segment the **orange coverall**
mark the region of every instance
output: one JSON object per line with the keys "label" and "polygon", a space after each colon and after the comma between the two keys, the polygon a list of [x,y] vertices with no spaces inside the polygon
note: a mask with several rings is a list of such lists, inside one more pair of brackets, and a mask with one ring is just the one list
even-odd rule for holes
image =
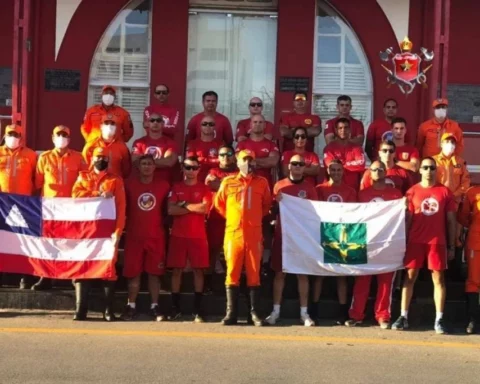
{"label": "orange coverall", "polygon": [[108,148],[109,154],[109,161],[108,172],[126,179],[130,174],[132,166],[130,151],[124,142],[116,140],[108,143],[100,136],[92,141],[88,142],[85,146],[82,153],[87,164],[91,169],[92,165],[93,150],[98,147]]}
{"label": "orange coverall", "polygon": [[242,270],[245,266],[248,287],[255,287],[260,285],[260,268],[263,251],[262,220],[269,212],[272,200],[268,182],[265,178],[253,175],[244,176],[240,174],[226,177],[222,182],[220,188],[215,197],[214,205],[217,210],[226,220],[226,225],[224,243],[224,250],[227,267],[226,286],[238,286]]}
{"label": "orange coverall", "polygon": [[37,156],[34,151],[26,147],[20,147],[13,150],[5,146],[0,146],[0,192],[20,194],[23,195],[32,195],[34,188],[34,179]]}
{"label": "orange coverall", "polygon": [[464,159],[459,156],[454,155],[449,158],[442,153],[433,156],[437,165],[437,181],[451,190],[455,197],[455,201],[459,204],[463,196],[470,187],[470,176]]}
{"label": "orange coverall", "polygon": [[41,190],[41,195],[45,197],[71,197],[73,186],[77,179],[80,171],[84,171],[88,168],[80,152],[68,149],[64,155],[60,156],[59,151],[55,149],[44,152],[40,155],[37,164],[35,180],[36,188]]}
{"label": "orange coverall", "polygon": [[443,124],[438,123],[434,118],[431,119],[426,121],[420,125],[417,135],[416,146],[420,153],[421,157],[434,156],[441,152],[441,138],[444,133],[451,133],[455,135],[456,139],[455,155],[462,155],[464,146],[463,132],[458,123],[450,119],[446,119]]}
{"label": "orange coverall", "polygon": [[468,268],[468,275],[465,286],[465,291],[468,293],[476,293],[480,292],[480,186],[474,186],[467,191],[465,197],[462,207],[457,216],[458,221],[464,226],[469,228],[466,247],[466,256]]}
{"label": "orange coverall", "polygon": [[81,133],[87,143],[96,138],[101,136],[101,131],[100,129],[104,116],[110,115],[114,116],[115,120],[117,123],[117,129],[115,137],[117,140],[121,140],[127,143],[133,136],[133,124],[129,113],[123,108],[117,105],[113,105],[106,109],[102,103],[89,108],[86,112],[83,123],[81,126]]}

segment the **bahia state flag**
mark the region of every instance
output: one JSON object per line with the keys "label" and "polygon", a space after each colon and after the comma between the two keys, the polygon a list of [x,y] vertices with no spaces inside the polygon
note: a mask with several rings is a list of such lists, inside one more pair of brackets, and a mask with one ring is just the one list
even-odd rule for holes
{"label": "bahia state flag", "polygon": [[73,199],[69,198],[44,198],[0,193],[0,272],[26,274],[59,279],[82,279],[101,278],[110,279],[116,277],[115,268],[116,251],[112,236],[115,229],[116,215],[114,199],[92,198]]}
{"label": "bahia state flag", "polygon": [[405,224],[405,204],[404,199],[390,201],[363,203],[339,203],[311,201],[283,194],[280,209],[282,232],[282,251],[283,271],[287,273],[325,276],[346,275],[368,275],[385,273],[403,268],[403,260],[406,247]]}

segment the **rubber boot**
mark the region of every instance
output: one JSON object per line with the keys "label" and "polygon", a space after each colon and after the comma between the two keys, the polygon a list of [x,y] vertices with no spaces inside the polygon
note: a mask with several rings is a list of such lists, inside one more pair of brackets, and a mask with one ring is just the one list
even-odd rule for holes
{"label": "rubber boot", "polygon": [[73,319],[75,321],[83,321],[87,319],[88,304],[89,282],[82,280],[76,280],[74,284],[75,286],[76,304],[76,308],[75,313]]}
{"label": "rubber boot", "polygon": [[260,287],[251,287],[250,290],[250,312],[253,324],[258,327],[258,326],[262,326],[264,325],[264,321],[258,316],[258,312],[260,297]]}
{"label": "rubber boot", "polygon": [[31,290],[37,291],[48,290],[52,288],[52,280],[48,278],[41,277],[38,282],[33,285],[32,284]]}
{"label": "rubber boot", "polygon": [[115,321],[116,319],[114,312],[113,307],[115,288],[115,281],[104,281],[103,284],[104,284],[105,304],[105,310],[103,316],[104,320],[108,322]]}
{"label": "rubber boot", "polygon": [[479,302],[479,293],[467,293],[467,308],[468,324],[466,329],[466,333],[470,334],[474,334],[476,331],[476,322],[479,320],[478,317],[480,311]]}
{"label": "rubber boot", "polygon": [[236,325],[238,318],[238,299],[239,287],[235,286],[226,286],[226,300],[227,298],[226,316],[221,320],[222,325]]}

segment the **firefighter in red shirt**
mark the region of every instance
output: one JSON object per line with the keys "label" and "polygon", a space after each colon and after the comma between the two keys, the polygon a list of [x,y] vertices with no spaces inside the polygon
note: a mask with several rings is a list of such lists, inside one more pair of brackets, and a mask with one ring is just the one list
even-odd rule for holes
{"label": "firefighter in red shirt", "polygon": [[[393,141],[387,141],[381,143],[379,151],[379,160],[386,165],[386,177],[385,182],[401,191],[404,194],[409,189],[412,184],[410,174],[405,169],[401,168],[394,163],[396,147]],[[362,178],[360,189],[361,190],[368,188],[373,185],[371,171],[367,169]]]}
{"label": "firefighter in red shirt", "polygon": [[279,124],[280,128],[280,134],[283,139],[283,143],[282,152],[288,150],[294,149],[293,141],[292,141],[294,129],[300,127],[306,128],[308,139],[306,147],[307,151],[314,151],[314,145],[315,137],[319,136],[322,131],[320,116],[315,115],[307,112],[307,94],[303,92],[296,92],[294,95],[294,100],[293,102],[294,108],[293,112],[281,116]]}
{"label": "firefighter in red shirt", "polygon": [[395,162],[396,165],[408,171],[416,173],[419,167],[420,157],[419,153],[416,147],[407,143],[406,138],[408,133],[406,125],[407,124],[405,119],[401,117],[397,117],[392,120],[392,127],[393,141],[396,147]]}
{"label": "firefighter in red shirt", "polygon": [[345,183],[356,190],[358,190],[361,177],[365,168],[365,158],[362,146],[351,143],[349,139],[350,137],[350,120],[343,118],[339,118],[336,123],[335,130],[336,139],[329,144],[324,149],[324,165],[326,169],[332,160],[336,159],[341,161],[344,169],[343,179]]}
{"label": "firefighter in red shirt", "polygon": [[199,182],[203,183],[208,175],[210,169],[218,167],[218,151],[223,142],[215,138],[215,119],[210,116],[204,116],[200,124],[201,128],[201,133],[200,137],[194,140],[190,141],[186,144],[186,152],[185,157],[197,157],[200,163],[200,170],[198,177]]}
{"label": "firefighter in red shirt", "polygon": [[157,115],[161,116],[164,123],[163,132],[164,135],[174,140],[178,132],[179,116],[180,113],[178,109],[170,105],[168,101],[170,91],[168,86],[164,84],[160,84],[155,87],[154,97],[158,102],[145,107],[144,112],[144,127],[147,131],[150,125],[149,124],[151,118],[154,113]]}
{"label": "firefighter in red shirt", "polygon": [[320,160],[318,156],[315,152],[310,152],[306,150],[307,136],[307,129],[299,127],[295,129],[293,133],[293,140],[295,149],[284,152],[281,159],[282,167],[282,175],[289,175],[289,166],[291,158],[297,154],[302,156],[305,162],[305,166],[303,174],[306,181],[310,182],[314,187],[316,184],[316,179],[320,172]]}
{"label": "firefighter in red shirt", "polygon": [[[317,200],[317,195],[314,187],[304,179],[303,172],[305,168],[305,160],[301,155],[295,154],[290,160],[288,177],[281,180],[276,183],[273,190],[274,197],[279,204],[283,194],[285,194],[311,200]],[[282,245],[280,216],[278,215],[273,249],[271,263],[272,268],[275,272],[274,286],[273,291],[273,311],[264,321],[271,325],[275,325],[280,316],[280,308],[283,292],[285,280],[285,274],[282,269]],[[308,275],[297,275],[300,304],[300,318],[303,324],[308,327],[316,325],[310,317],[307,311],[309,288]],[[278,212],[278,206],[274,210]]]}
{"label": "firefighter in red shirt", "polygon": [[205,223],[205,219],[211,206],[211,192],[205,184],[198,181],[198,175],[200,168],[200,164],[197,158],[193,157],[185,159],[182,166],[184,175],[184,180],[173,185],[168,200],[168,214],[174,217],[169,244],[167,263],[167,268],[173,268],[171,286],[173,307],[170,319],[175,320],[180,319],[182,315],[180,304],[180,290],[183,270],[187,267],[187,261],[193,270],[195,295],[194,304],[194,321],[198,323],[205,322],[202,304],[204,285],[204,270],[209,267],[209,253]]}
{"label": "firefighter in red shirt", "polygon": [[207,91],[202,96],[202,100],[204,111],[192,117],[187,126],[185,141],[188,142],[201,136],[201,127],[200,123],[205,116],[209,116],[215,118],[215,138],[229,145],[233,144],[233,133],[231,124],[228,118],[224,115],[218,112],[217,113],[218,95],[215,91]]}
{"label": "firefighter in red shirt", "polygon": [[351,135],[350,140],[353,144],[362,145],[363,143],[365,133],[363,123],[359,120],[354,119],[350,114],[352,107],[352,100],[350,96],[342,95],[337,98],[337,109],[338,113],[337,117],[327,121],[326,124],[324,133],[326,145],[335,139],[335,131],[336,121],[341,118],[345,118],[349,120],[350,124]]}
{"label": "firefighter in red shirt", "polygon": [[408,310],[412,295],[415,282],[419,271],[427,261],[428,269],[432,271],[432,277],[434,288],[434,298],[436,310],[436,316],[434,328],[437,334],[446,333],[443,317],[446,291],[444,271],[447,267],[447,260],[454,259],[455,249],[456,208],[454,196],[450,190],[436,181],[436,164],[433,158],[427,157],[422,160],[420,166],[421,182],[408,189],[406,196],[407,200],[407,247],[404,262],[406,273],[402,291],[401,315],[392,326],[392,330],[408,329]]}
{"label": "firefighter in red shirt", "polygon": [[166,199],[170,189],[169,185],[165,180],[155,179],[155,161],[152,155],[141,155],[138,161],[139,173],[126,181],[125,187],[127,202],[127,212],[126,235],[124,249],[124,263],[123,274],[128,280],[128,301],[122,316],[123,320],[133,320],[136,316],[136,299],[140,290],[141,274],[145,271],[148,275],[148,286],[151,299],[151,305],[150,314],[154,321],[163,321],[165,317],[158,307],[158,303],[160,288],[160,281],[159,277],[165,273],[165,250],[166,242],[164,230],[163,218]]}
{"label": "firefighter in red shirt", "polygon": [[[236,136],[236,140],[238,143],[249,138],[252,128],[251,123],[251,119],[256,115],[262,115],[263,109],[263,100],[257,97],[253,97],[249,103],[249,107],[250,117],[246,119],[241,120],[237,123]],[[274,128],[273,124],[269,121],[265,121],[265,127],[264,134],[266,139],[273,140],[274,136]]]}
{"label": "firefighter in red shirt", "polygon": [[[386,183],[386,165],[382,162],[377,160],[372,163],[369,169],[372,181],[372,186],[364,189],[359,192],[358,201],[364,203],[394,200],[403,198],[402,192],[396,188]],[[374,309],[376,321],[379,323],[381,329],[386,329],[390,328],[392,287],[395,275],[395,271],[376,275],[377,285],[377,292]],[[356,276],[354,288],[352,304],[349,313],[350,319],[346,321],[345,325],[351,327],[363,323],[365,308],[369,293],[372,275]]]}
{"label": "firefighter in red shirt", "polygon": [[[351,203],[357,201],[357,194],[356,190],[344,183],[343,178],[344,169],[341,160],[334,159],[329,164],[327,168],[328,181],[316,186],[316,190],[319,201],[342,203]],[[346,275],[336,277],[338,299],[340,307],[336,323],[343,326],[348,317],[348,297],[347,292],[348,288]],[[314,321],[318,321],[319,315],[319,303],[321,295],[324,277],[322,276],[316,276],[314,282],[311,308],[310,313]]]}

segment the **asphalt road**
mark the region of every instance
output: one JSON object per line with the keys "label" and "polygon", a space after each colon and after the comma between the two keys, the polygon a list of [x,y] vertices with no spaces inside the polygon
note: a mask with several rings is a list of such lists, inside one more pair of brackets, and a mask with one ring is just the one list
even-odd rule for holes
{"label": "asphalt road", "polygon": [[226,327],[214,323],[194,324],[190,322],[170,323],[156,323],[148,321],[105,323],[99,319],[78,323],[71,322],[71,313],[15,311],[2,310],[0,314],[0,383],[119,383],[290,383],[441,383],[476,382],[480,376],[480,336],[449,335],[439,336],[429,329],[406,332],[383,331],[376,327],[361,328],[327,327],[306,328],[290,322],[278,327],[255,328],[248,326]]}

